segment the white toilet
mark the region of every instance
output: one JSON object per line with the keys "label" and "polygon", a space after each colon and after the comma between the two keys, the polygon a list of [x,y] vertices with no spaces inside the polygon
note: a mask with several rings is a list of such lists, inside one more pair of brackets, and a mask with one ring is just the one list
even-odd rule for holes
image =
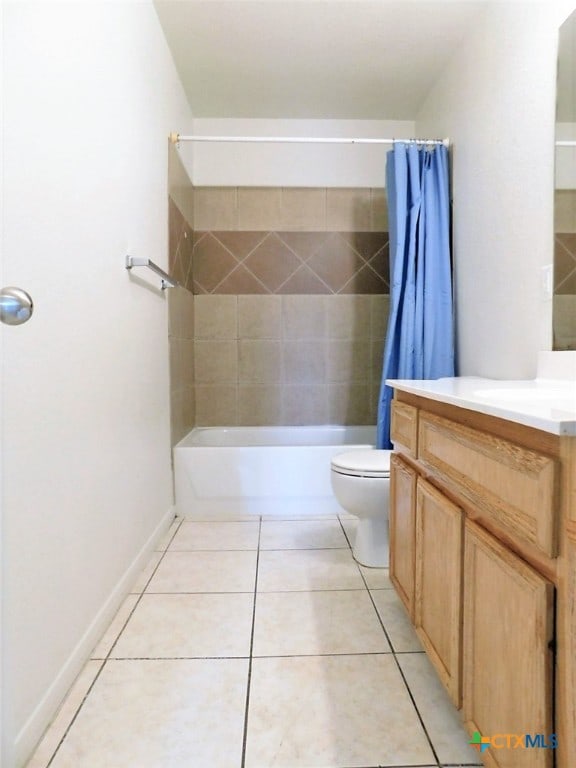
{"label": "white toilet", "polygon": [[352,451],[337,455],[331,460],[331,477],[332,489],[337,500],[344,510],[358,518],[358,522],[353,552],[354,558],[363,565],[370,567],[387,567],[389,555],[389,539],[388,535],[389,515],[390,450],[373,449]]}

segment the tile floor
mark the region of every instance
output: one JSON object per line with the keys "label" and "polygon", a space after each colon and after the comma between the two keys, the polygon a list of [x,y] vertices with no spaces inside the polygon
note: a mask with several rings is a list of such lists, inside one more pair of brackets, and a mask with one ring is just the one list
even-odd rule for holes
{"label": "tile floor", "polygon": [[357,768],[465,766],[480,765],[456,714],[430,666],[383,569],[366,569],[355,564],[349,544],[356,521],[344,516],[340,519],[242,520],[231,522],[197,522],[176,520],[93,653],[27,768]]}

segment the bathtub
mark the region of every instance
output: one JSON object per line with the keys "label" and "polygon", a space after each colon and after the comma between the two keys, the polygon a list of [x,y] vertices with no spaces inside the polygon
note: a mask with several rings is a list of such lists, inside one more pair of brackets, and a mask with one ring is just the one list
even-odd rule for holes
{"label": "bathtub", "polygon": [[196,519],[225,519],[240,515],[297,516],[333,515],[343,511],[332,494],[330,479],[330,461],[334,455],[347,451],[375,447],[376,428],[369,426],[335,426],[307,427],[223,427],[195,428],[174,447],[174,466],[176,511],[179,516]]}

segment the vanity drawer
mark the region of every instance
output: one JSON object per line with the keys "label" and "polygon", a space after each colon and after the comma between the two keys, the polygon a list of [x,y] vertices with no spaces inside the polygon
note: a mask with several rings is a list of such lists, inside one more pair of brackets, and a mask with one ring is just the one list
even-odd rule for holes
{"label": "vanity drawer", "polygon": [[435,415],[420,411],[418,421],[418,457],[433,473],[441,475],[443,484],[489,519],[505,532],[534,546],[549,557],[557,556],[557,535],[556,504],[558,468],[554,459],[516,445],[508,441]]}
{"label": "vanity drawer", "polygon": [[399,402],[393,399],[391,403],[391,440],[394,444],[395,450],[404,450],[416,458],[417,452],[418,426],[418,409],[410,405]]}

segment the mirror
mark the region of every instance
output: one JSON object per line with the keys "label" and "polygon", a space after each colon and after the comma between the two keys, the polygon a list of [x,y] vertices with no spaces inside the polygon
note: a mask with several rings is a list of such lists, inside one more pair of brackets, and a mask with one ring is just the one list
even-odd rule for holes
{"label": "mirror", "polygon": [[569,142],[569,146],[556,145],[555,184],[555,211],[554,222],[555,230],[553,314],[553,350],[576,350],[576,10],[560,27],[559,44],[556,127],[556,142]]}

